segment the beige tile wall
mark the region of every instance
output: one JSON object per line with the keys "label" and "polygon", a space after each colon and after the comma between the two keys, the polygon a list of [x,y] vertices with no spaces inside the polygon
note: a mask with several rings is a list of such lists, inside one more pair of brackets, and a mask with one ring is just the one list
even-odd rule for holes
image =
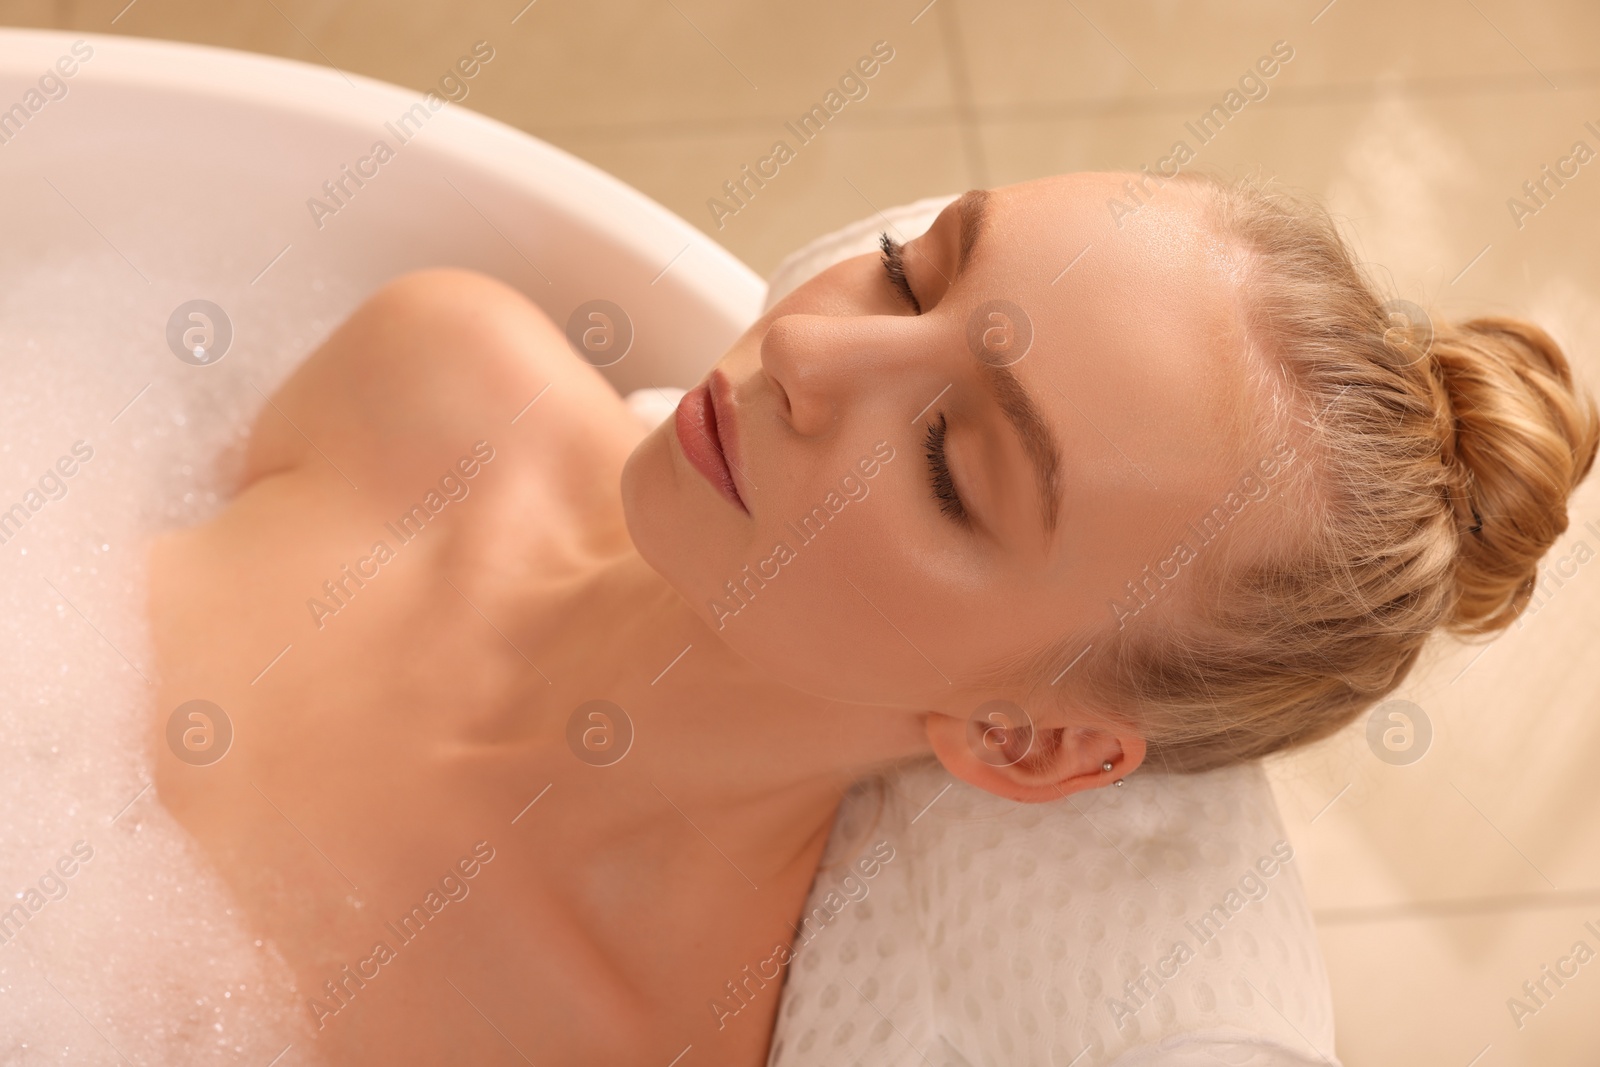
{"label": "beige tile wall", "polygon": [[[1263,101],[1251,104],[1201,151],[1204,164],[1225,172],[1257,167],[1325,195],[1396,292],[1455,316],[1488,309],[1529,314],[1551,327],[1600,382],[1600,163],[1593,164],[1519,230],[1504,202],[1578,138],[1600,147],[1584,120],[1600,125],[1600,6],[1586,0],[1457,0],[1410,3],[1334,0],[1181,4],[1173,0],[963,0],[758,4],[716,0],[499,0],[30,0],[1,8],[5,22],[164,37],[274,53],[424,88],[478,38],[498,51],[467,105],[538,135],[616,174],[697,224],[762,272],[804,239],[895,202],[1070,169],[1126,168],[1154,160],[1276,40],[1295,49]],[[1600,923],[1600,641],[1600,561],[1578,567],[1524,625],[1487,650],[1444,645],[1401,693],[1424,708],[1436,732],[1426,758],[1402,768],[1377,761],[1358,728],[1272,767],[1285,818],[1300,851],[1334,981],[1341,1058],[1351,1067],[1424,1063],[1497,1067],[1600,1063],[1600,961],[1590,963],[1518,1027],[1505,1002],[1581,939],[1600,950],[1582,922]],[[752,162],[876,40],[890,41],[896,56],[837,120],[744,209],[717,228],[705,203],[743,163]],[[1574,526],[1557,557],[1583,542],[1600,551],[1600,489],[1592,484],[1577,499]]]}

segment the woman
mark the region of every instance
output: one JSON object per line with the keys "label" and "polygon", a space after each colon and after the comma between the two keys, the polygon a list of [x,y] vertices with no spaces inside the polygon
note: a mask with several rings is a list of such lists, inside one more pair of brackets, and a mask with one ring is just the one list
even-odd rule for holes
{"label": "woman", "polygon": [[227,757],[205,766],[162,751],[161,798],[210,851],[254,921],[293,967],[320,1050],[334,1062],[763,1063],[778,997],[756,1000],[725,1028],[705,1006],[743,967],[790,939],[842,791],[863,775],[931,755],[964,781],[1016,801],[1047,801],[1144,773],[1214,768],[1327,736],[1402,681],[1431,629],[1489,632],[1513,620],[1596,450],[1596,413],[1549,336],[1518,320],[1488,319],[1423,333],[1393,328],[1323,214],[1276,194],[1184,176],[1116,223],[1103,208],[1127,176],[1079,173],[963,196],[920,238],[827,269],[755,322],[667,423],[649,433],[537,309],[501,284],[453,270],[406,276],[370,299],[275,395],[252,432],[240,492],[214,522],[166,537],[153,551],[151,608],[160,657],[162,720],[196,697],[220,706],[235,730]]}

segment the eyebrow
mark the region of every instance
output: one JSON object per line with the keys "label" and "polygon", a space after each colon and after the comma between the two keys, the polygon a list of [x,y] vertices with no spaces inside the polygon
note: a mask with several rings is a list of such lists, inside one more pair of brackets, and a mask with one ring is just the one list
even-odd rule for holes
{"label": "eyebrow", "polygon": [[[1054,433],[1030,395],[1009,366],[980,361],[984,378],[992,397],[1013,427],[1034,470],[1044,528],[1048,536],[1055,531],[1059,514],[1061,450]],[[957,263],[952,285],[971,260],[979,240],[987,229],[989,193],[985,190],[973,189],[963,194],[957,203],[961,219]]]}

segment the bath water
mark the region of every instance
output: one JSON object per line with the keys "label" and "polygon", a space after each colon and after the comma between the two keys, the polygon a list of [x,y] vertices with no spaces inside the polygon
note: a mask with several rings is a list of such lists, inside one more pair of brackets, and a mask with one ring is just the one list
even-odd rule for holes
{"label": "bath water", "polygon": [[[25,272],[8,253],[0,298],[0,601],[0,1064],[247,1064],[278,1067],[318,1062],[291,973],[269,944],[255,939],[205,856],[163,808],[152,784],[154,664],[144,609],[144,550],[152,533],[214,515],[229,494],[248,428],[265,399],[362,296],[288,271],[282,278],[194,293],[153,275],[148,281],[111,247],[74,261],[29,260]],[[204,366],[178,359],[167,343],[167,320],[180,305],[198,297],[216,302],[230,317],[233,338],[221,358]]]}

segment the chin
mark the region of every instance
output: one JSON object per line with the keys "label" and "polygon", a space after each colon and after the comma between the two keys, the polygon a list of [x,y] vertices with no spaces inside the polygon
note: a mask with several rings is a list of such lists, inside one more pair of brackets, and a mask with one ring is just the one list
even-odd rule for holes
{"label": "chin", "polygon": [[641,558],[667,581],[701,618],[714,626],[707,603],[710,591],[718,587],[727,562],[738,554],[732,531],[719,526],[714,519],[725,506],[693,470],[675,461],[670,436],[675,432],[671,418],[650,432],[636,447],[623,466],[620,489],[625,523],[630,539]]}
{"label": "chin", "polygon": [[682,535],[679,520],[682,494],[678,472],[674,467],[666,434],[673,431],[669,418],[645,436],[630,454],[623,467],[620,486],[622,504],[627,531],[637,551],[652,567],[666,575],[660,558],[663,549]]}

